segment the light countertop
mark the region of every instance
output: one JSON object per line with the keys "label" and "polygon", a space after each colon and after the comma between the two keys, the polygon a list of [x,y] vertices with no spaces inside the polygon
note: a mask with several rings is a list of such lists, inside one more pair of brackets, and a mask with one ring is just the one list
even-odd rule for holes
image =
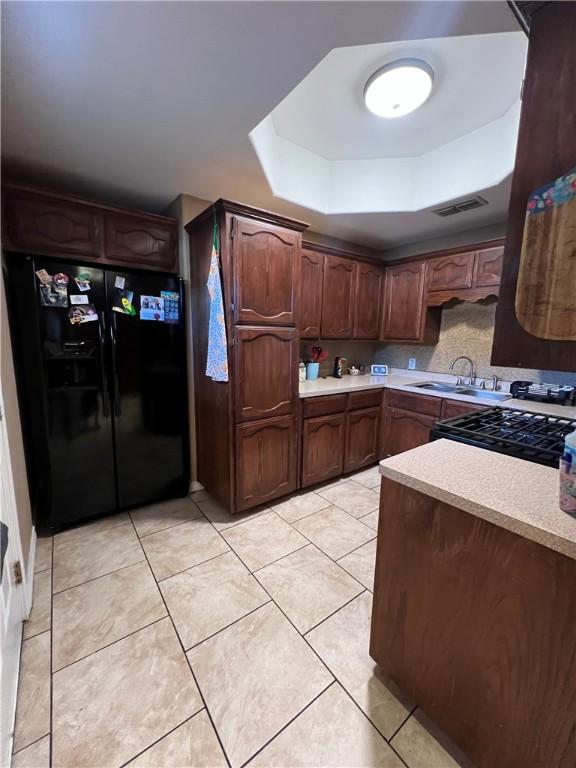
{"label": "light countertop", "polygon": [[373,389],[382,389],[387,388],[406,391],[428,396],[460,401],[487,407],[503,407],[529,411],[572,419],[576,419],[576,407],[534,402],[513,398],[506,400],[492,400],[448,392],[438,392],[416,388],[413,384],[426,381],[436,381],[454,383],[455,377],[450,375],[417,371],[404,372],[395,369],[387,376],[379,376],[363,375],[355,376],[345,375],[340,379],[332,377],[320,378],[312,381],[308,380],[299,384],[299,397],[304,398]]}
{"label": "light countertop", "polygon": [[570,557],[576,560],[576,520],[559,509],[558,471],[552,468],[449,440],[441,439],[387,459],[380,462],[380,474],[394,481],[451,505]]}

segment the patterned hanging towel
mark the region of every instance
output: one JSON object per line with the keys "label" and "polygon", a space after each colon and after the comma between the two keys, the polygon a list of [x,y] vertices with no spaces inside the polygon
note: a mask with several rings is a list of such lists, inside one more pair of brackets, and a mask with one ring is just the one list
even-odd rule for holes
{"label": "patterned hanging towel", "polygon": [[219,267],[219,256],[218,235],[216,221],[214,221],[213,244],[210,268],[207,285],[211,300],[208,335],[208,344],[206,370],[206,375],[218,382],[228,382],[227,340],[222,288]]}

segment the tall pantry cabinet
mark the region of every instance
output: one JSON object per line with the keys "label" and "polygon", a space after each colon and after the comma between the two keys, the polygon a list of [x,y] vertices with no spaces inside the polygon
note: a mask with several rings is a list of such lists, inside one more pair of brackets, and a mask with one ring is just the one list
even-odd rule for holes
{"label": "tall pantry cabinet", "polygon": [[[297,486],[297,467],[298,357],[299,351],[298,304],[301,264],[301,233],[307,227],[304,223],[228,201],[220,200],[187,225],[190,241],[197,453],[199,482],[230,512],[240,512],[292,492]],[[212,249],[214,219],[218,229],[228,351],[229,382],[216,382],[206,376],[206,366],[210,302],[207,285]]]}

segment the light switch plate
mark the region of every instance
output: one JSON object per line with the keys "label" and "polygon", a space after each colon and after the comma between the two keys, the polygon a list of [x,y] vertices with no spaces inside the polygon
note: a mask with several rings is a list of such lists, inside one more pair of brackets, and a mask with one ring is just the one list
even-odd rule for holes
{"label": "light switch plate", "polygon": [[412,357],[411,356],[408,360],[408,369],[411,370],[416,370],[416,358]]}

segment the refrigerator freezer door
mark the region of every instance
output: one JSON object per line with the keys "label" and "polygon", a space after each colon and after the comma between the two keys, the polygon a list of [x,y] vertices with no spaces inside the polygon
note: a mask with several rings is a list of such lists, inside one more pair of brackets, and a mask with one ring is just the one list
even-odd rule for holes
{"label": "refrigerator freezer door", "polygon": [[[104,272],[99,269],[39,259],[29,260],[12,290],[11,308],[16,310],[17,321],[14,328],[20,348],[19,384],[26,406],[25,434],[32,494],[36,496],[38,522],[54,529],[96,515],[114,511],[117,507],[113,430],[108,391]],[[36,273],[53,276],[52,283],[43,283]],[[83,322],[71,322],[81,318],[91,318]]]}
{"label": "refrigerator freezer door", "polygon": [[121,508],[141,505],[165,498],[186,495],[189,486],[188,422],[186,376],[186,360],[181,281],[173,277],[145,273],[108,271],[106,277],[107,301],[113,365],[113,403],[119,502]]}

